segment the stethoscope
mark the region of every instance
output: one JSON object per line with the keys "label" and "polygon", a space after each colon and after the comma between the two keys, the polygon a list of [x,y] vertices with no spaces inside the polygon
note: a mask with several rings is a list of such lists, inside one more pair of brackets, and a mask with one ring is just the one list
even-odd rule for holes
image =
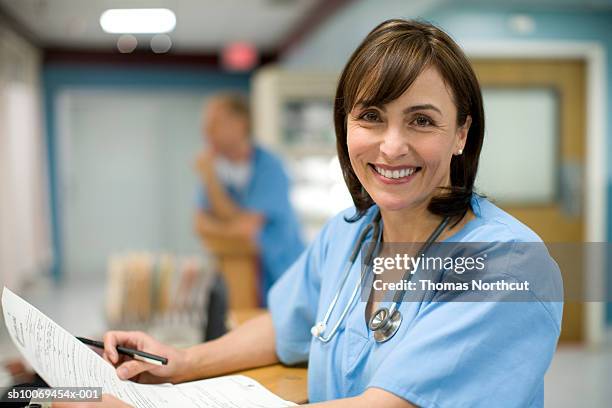
{"label": "stethoscope", "polygon": [[[360,289],[362,281],[367,271],[374,254],[378,252],[381,241],[380,210],[374,218],[361,232],[345,265],[344,276],[339,288],[331,302],[322,320],[315,324],[311,329],[311,335],[326,344],[334,337],[345,318]],[[376,342],[381,343],[388,341],[397,333],[402,321],[402,315],[399,309],[407,289],[395,291],[391,307],[380,307],[371,317],[368,323],[368,328],[373,332],[373,336]],[[327,335],[325,333],[332,313],[337,303],[347,281],[352,267],[361,250],[366,237],[373,230],[373,237],[376,241],[376,245],[370,245],[364,257],[361,279],[357,282],[349,300],[335,324]],[[445,217],[419,250],[418,256],[423,255],[437,239],[449,223],[450,217]],[[403,280],[410,280],[413,274],[408,269],[403,276]]]}

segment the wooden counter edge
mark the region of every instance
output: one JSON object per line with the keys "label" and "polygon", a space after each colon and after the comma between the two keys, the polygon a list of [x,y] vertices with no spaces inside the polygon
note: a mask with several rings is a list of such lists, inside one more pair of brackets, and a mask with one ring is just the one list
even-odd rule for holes
{"label": "wooden counter edge", "polygon": [[279,364],[268,366],[242,371],[235,374],[245,375],[257,381],[269,390],[281,398],[299,404],[303,404],[308,402],[307,384],[307,368],[301,367],[290,367]]}

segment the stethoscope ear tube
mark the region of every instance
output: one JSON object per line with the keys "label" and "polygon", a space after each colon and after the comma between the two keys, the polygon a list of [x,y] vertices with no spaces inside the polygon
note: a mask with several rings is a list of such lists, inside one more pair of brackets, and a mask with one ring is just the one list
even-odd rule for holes
{"label": "stethoscope ear tube", "polygon": [[[450,217],[445,217],[431,234],[423,245],[419,250],[416,257],[419,257],[427,252],[432,245],[438,238],[444,230],[450,221]],[[398,309],[405,296],[406,290],[402,289],[397,291],[394,295],[393,300],[393,305]],[[413,275],[413,271],[407,270],[402,278],[404,280],[409,280]]]}
{"label": "stethoscope ear tube", "polygon": [[373,223],[369,223],[361,232],[358,238],[358,242],[359,244],[354,246],[350,256],[349,259],[349,263],[352,267],[352,265],[356,260],[361,250],[363,242],[364,242],[367,235],[372,229],[376,230],[378,228],[374,226],[373,227]]}
{"label": "stethoscope ear tube", "polygon": [[[324,343],[329,342],[333,337],[344,319],[360,288],[362,282],[357,282],[349,301],[342,312],[336,323],[328,334],[324,335],[331,315],[336,306],[340,296],[350,274],[350,270],[357,258],[361,250],[366,238],[370,231],[374,230],[373,237],[379,238],[380,230],[380,212],[378,212],[371,223],[368,224],[360,233],[346,264],[343,278],[339,288],[333,298],[324,316],[323,320],[316,323],[311,329],[311,335]],[[368,263],[374,248],[371,248],[366,256],[365,262]]]}
{"label": "stethoscope ear tube", "polygon": [[[337,304],[338,300],[350,274],[350,270],[357,258],[370,231],[374,231],[373,236],[377,241],[374,247],[369,248],[364,259],[364,264],[369,265],[373,253],[379,249],[381,238],[381,232],[380,225],[381,215],[379,210],[373,220],[360,233],[345,267],[344,276],[340,285],[326,312],[322,321],[316,323],[311,329],[311,335],[324,343],[329,342],[337,332],[340,325],[345,318],[361,287],[361,282],[357,282],[349,300],[335,324],[327,336],[325,334],[330,317]],[[390,308],[381,307],[373,314],[368,323],[368,328],[372,331],[376,342],[381,343],[387,341],[397,333],[403,319],[399,308],[405,294],[405,289],[394,293],[393,302]],[[429,237],[419,251],[419,256],[427,251],[447,226],[450,218],[446,216]],[[405,272],[404,279],[412,277],[410,271]],[[362,269],[362,281],[368,267]]]}

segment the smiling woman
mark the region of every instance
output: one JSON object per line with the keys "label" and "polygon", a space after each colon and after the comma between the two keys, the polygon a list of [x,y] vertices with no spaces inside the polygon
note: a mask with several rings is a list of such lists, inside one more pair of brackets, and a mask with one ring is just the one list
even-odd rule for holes
{"label": "smiling woman", "polygon": [[[404,299],[406,292],[400,287],[387,308],[366,283],[371,277],[367,262],[385,252],[380,243],[427,243],[419,250],[424,255],[436,241],[471,244],[456,252],[436,252],[440,257],[478,257],[484,245],[488,267],[479,277],[488,282],[528,282],[534,277],[532,265],[537,265],[537,279],[546,281],[546,287],[562,292],[559,269],[544,247],[538,251],[513,252],[517,243],[541,244],[539,237],[523,224],[472,191],[485,129],[480,86],[466,57],[448,35],[434,25],[407,20],[388,20],[372,30],[351,57],[339,80],[334,110],[338,154],[345,179],[355,205],[330,220],[312,243],[274,285],[267,296],[270,311],[220,338],[185,350],[176,350],[140,333],[112,332],[105,336],[106,358],[118,365],[121,378],[147,378],[148,382],[186,381],[278,362],[289,364],[308,361],[308,399],[321,407],[543,407],[543,380],[559,338],[563,295],[543,297],[529,289],[518,302],[502,295],[498,301],[468,300],[462,295],[445,298],[436,285],[423,299]],[[114,351],[118,343],[169,358],[168,366],[154,368],[136,360],[121,362]],[[443,269],[435,282],[451,282],[452,274]],[[428,272],[415,267],[420,275]],[[363,245],[370,240],[377,245]]]}
{"label": "smiling woman", "polygon": [[[401,185],[413,181],[412,191],[421,191],[421,197],[402,196],[407,200],[425,205],[432,214],[462,218],[468,212],[484,134],[484,114],[479,84],[469,62],[462,51],[446,33],[429,24],[414,22],[409,25],[400,20],[386,22],[376,28],[352,55],[340,79],[335,100],[334,115],[339,159],[344,170],[344,177],[358,211],[357,219],[377,200],[372,195],[380,194],[383,199],[385,189],[376,188],[374,181],[388,185]],[[399,135],[409,131],[414,142],[408,151],[394,149],[393,140],[387,140],[378,154],[368,156],[366,151],[380,142],[380,135],[390,130]],[[449,180],[441,179],[450,168]],[[382,177],[372,176],[375,171]],[[359,164],[353,160],[366,160]]]}

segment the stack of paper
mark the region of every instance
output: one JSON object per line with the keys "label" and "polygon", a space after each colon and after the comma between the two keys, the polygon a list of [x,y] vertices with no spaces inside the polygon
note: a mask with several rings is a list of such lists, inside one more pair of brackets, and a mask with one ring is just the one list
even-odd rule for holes
{"label": "stack of paper", "polygon": [[228,376],[174,385],[169,384],[149,385],[120,380],[117,376],[114,367],[89,348],[34,307],[5,287],[2,296],[2,304],[5,323],[13,341],[23,356],[42,378],[52,387],[103,387],[103,393],[111,394],[137,408],[187,407],[242,408],[284,407],[296,405],[281,399],[250,378],[243,376]]}

